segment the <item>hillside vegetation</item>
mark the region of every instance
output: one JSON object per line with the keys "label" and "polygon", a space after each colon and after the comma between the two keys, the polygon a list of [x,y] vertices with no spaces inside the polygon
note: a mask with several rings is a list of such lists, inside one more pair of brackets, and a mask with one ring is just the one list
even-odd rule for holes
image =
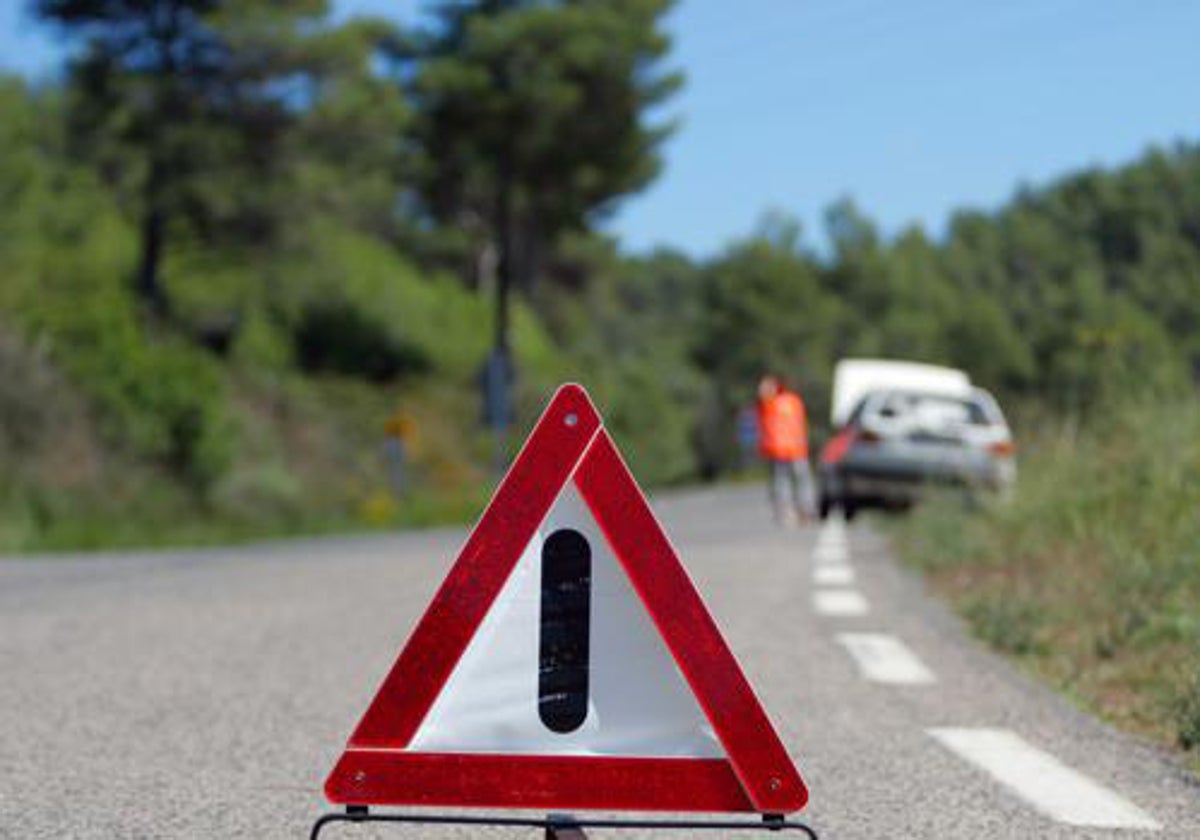
{"label": "hillside vegetation", "polygon": [[949,501],[923,508],[899,530],[904,556],[929,574],[934,587],[951,598],[980,639],[1007,653],[1087,707],[1123,727],[1146,734],[1191,752],[1195,768],[1200,771],[1200,564],[1196,558],[1200,539],[1200,406],[1189,399],[1102,410],[1083,430],[1073,424],[1047,423],[1025,444],[1020,492],[1011,503],[974,514]]}
{"label": "hillside vegetation", "polygon": [[[831,366],[842,355],[881,355],[955,364],[1000,394],[1086,428],[1115,393],[1135,402],[1145,393],[1191,399],[1200,365],[1200,150],[1188,143],[1153,151],[1120,170],[1084,172],[1018,193],[995,213],[963,211],[937,239],[916,228],[885,237],[849,199],[830,206],[822,250],[787,215],[771,214],[711,260],[665,250],[634,257],[597,229],[606,214],[654,179],[671,126],[650,119],[679,87],[662,24],[666,0],[589,3],[457,3],[438,6],[436,27],[410,30],[372,19],[335,22],[324,3],[176,1],[180,25],[163,33],[139,6],[42,0],[33,7],[77,49],[59,81],[36,87],[13,77],[0,82],[0,551],[211,540],[458,519],[477,509],[492,483],[493,437],[481,427],[478,371],[498,337],[509,346],[517,368],[515,421],[503,444],[509,452],[556,382],[575,378],[590,387],[639,477],[652,485],[715,477],[738,468],[733,421],[763,369],[779,370],[800,385],[816,418],[825,416]],[[383,424],[399,411],[414,430],[409,487],[399,499],[389,487]],[[196,66],[145,62],[178,54]]]}

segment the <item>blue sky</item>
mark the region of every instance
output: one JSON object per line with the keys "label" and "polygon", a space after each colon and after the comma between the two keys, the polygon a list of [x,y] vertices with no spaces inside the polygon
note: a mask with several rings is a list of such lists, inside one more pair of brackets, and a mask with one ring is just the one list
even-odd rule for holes
{"label": "blue sky", "polygon": [[[779,209],[798,215],[815,242],[819,237],[823,207],[849,194],[891,234],[915,221],[938,233],[957,206],[995,207],[1021,183],[1039,183],[1089,164],[1113,165],[1135,157],[1150,144],[1200,136],[1200,3],[1183,0],[1013,0],[986,3],[952,0],[683,0],[668,19],[676,48],[671,61],[688,75],[686,90],[664,111],[683,123],[665,149],[666,169],[650,190],[625,202],[608,226],[633,251],[666,243],[703,257],[751,230],[766,209]],[[22,18],[23,0],[0,0],[0,65],[35,76],[51,72],[60,54],[50,35]],[[340,15],[362,11],[411,19],[419,5],[415,0],[337,0]]]}

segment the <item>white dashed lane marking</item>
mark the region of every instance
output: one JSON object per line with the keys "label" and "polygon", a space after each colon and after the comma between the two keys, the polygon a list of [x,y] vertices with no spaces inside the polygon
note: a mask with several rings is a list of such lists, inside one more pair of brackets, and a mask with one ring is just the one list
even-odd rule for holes
{"label": "white dashed lane marking", "polygon": [[844,527],[838,522],[824,525],[818,535],[814,548],[814,557],[818,562],[831,559],[837,561],[844,560],[847,554],[848,542]]}
{"label": "white dashed lane marking", "polygon": [[902,641],[890,635],[878,633],[844,633],[837,636],[838,642],[844,646],[853,658],[864,678],[874,682],[898,685],[927,685],[936,681],[934,674]]}
{"label": "white dashed lane marking", "polygon": [[845,542],[819,542],[813,549],[813,560],[818,565],[830,564],[834,565],[845,564],[849,559],[849,548]]}
{"label": "white dashed lane marking", "polygon": [[827,589],[814,592],[813,599],[814,607],[817,613],[826,616],[860,616],[869,613],[869,604],[862,594],[853,589]]}
{"label": "white dashed lane marking", "polygon": [[1053,756],[1029,744],[1011,731],[991,728],[933,728],[928,732],[951,751],[989,774],[998,782],[1043,814],[1055,820],[1075,826],[1153,830],[1161,829],[1160,824],[1134,804],[1061,762]]}
{"label": "white dashed lane marking", "polygon": [[846,546],[837,544],[828,546],[817,546],[814,551],[814,560],[817,565],[843,565],[849,560],[849,553]]}
{"label": "white dashed lane marking", "polygon": [[831,518],[824,521],[821,526],[819,534],[819,539],[838,538],[844,538],[845,534],[845,523],[843,519],[839,518]]}
{"label": "white dashed lane marking", "polygon": [[[982,771],[1041,814],[1059,822],[1079,827],[1157,831],[1162,825],[1136,805],[1004,728],[929,728],[928,733],[950,751]],[[813,583],[824,588],[813,591],[813,604],[818,615],[846,617],[863,616],[871,612],[865,596],[850,587],[855,580],[845,528],[839,520],[824,525],[813,549]],[[897,685],[926,685],[937,682],[934,674],[901,640],[883,633],[839,633],[836,638],[854,660],[862,676],[869,681]]]}
{"label": "white dashed lane marking", "polygon": [[852,584],[854,580],[854,570],[848,565],[824,565],[816,567],[813,571],[813,582],[818,585],[827,586],[846,586]]}

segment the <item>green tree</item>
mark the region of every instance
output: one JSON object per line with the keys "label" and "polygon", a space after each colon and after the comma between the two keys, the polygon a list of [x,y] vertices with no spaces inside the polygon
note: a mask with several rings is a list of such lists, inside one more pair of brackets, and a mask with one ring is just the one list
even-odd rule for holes
{"label": "green tree", "polygon": [[644,257],[622,256],[613,242],[591,234],[567,238],[558,249],[539,298],[564,357],[604,407],[606,421],[638,475],[651,482],[684,481],[696,475],[695,406],[704,392],[704,381],[690,356],[699,303],[700,270],[686,256],[662,249]]}
{"label": "green tree", "polygon": [[[349,100],[329,79],[346,75],[347,64],[360,68],[367,62],[362,25],[348,38],[323,25],[328,12],[325,0],[242,0],[234,4],[211,0],[35,0],[36,13],[84,46],[71,68],[72,131],[78,153],[99,167],[139,220],[140,244],[135,286],[140,298],[157,315],[171,314],[160,270],[169,238],[182,227],[212,241],[260,243],[273,237],[294,204],[281,199],[281,185],[292,184],[296,127],[310,113],[319,138],[322,126],[337,122],[338,109],[324,104],[332,87],[344,107]],[[361,114],[377,101],[368,101],[356,110]]]}
{"label": "green tree", "polygon": [[784,376],[800,389],[814,418],[825,416],[832,366],[838,355],[839,336],[847,316],[842,302],[823,288],[819,262],[801,247],[799,227],[771,216],[758,234],[733,246],[705,269],[701,292],[701,310],[694,336],[694,358],[709,378],[713,391],[702,409],[700,441],[702,468],[713,473],[733,462],[733,425],[738,409],[752,402],[757,379],[768,370]]}
{"label": "green tree", "polygon": [[439,4],[436,27],[418,38],[410,90],[418,117],[416,137],[423,153],[419,184],[424,207],[437,222],[470,230],[476,252],[496,254],[496,347],[505,353],[508,345],[508,297],[514,285],[531,286],[541,258],[564,232],[582,229],[615,206],[616,200],[645,186],[659,170],[658,149],[671,127],[648,125],[646,110],[663,103],[680,84],[680,76],[660,69],[669,44],[660,24],[671,0],[576,0],[572,2],[533,2],[525,0],[480,0]]}

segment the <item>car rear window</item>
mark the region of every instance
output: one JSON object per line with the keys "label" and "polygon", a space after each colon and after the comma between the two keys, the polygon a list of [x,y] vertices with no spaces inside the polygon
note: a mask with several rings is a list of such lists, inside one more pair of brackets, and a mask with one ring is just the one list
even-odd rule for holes
{"label": "car rear window", "polygon": [[904,393],[889,393],[882,396],[872,408],[870,413],[887,421],[902,421],[928,427],[936,427],[962,425],[992,425],[993,421],[982,404],[972,399],[963,399],[939,395]]}

